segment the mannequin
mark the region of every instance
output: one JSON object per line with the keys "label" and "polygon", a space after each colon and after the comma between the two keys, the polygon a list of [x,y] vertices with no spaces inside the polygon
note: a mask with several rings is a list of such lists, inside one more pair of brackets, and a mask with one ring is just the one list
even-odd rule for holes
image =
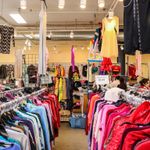
{"label": "mannequin", "polygon": [[108,18],[111,19],[114,17],[114,11],[110,10],[108,13]]}

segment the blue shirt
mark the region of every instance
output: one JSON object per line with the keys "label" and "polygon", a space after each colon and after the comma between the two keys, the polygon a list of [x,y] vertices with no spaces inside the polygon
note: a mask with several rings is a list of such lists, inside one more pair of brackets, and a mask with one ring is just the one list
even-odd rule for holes
{"label": "blue shirt", "polygon": [[46,148],[47,150],[51,150],[50,141],[50,133],[49,135],[50,132],[49,131],[48,120],[45,108],[42,106],[36,106],[32,104],[28,103],[26,107],[26,110],[29,112],[31,112],[39,114],[39,115],[41,119],[41,123],[43,130],[45,142]]}

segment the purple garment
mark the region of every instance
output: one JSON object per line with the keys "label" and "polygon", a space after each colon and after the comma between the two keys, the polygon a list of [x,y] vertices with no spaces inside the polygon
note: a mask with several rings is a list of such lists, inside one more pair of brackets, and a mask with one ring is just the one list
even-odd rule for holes
{"label": "purple garment", "polygon": [[26,125],[28,127],[31,133],[33,140],[34,138],[34,144],[36,140],[35,139],[34,131],[33,126],[31,121],[30,123],[30,120],[23,119],[17,116],[15,116],[14,119],[18,121],[16,122]]}
{"label": "purple garment", "polygon": [[76,71],[75,70],[75,58],[74,51],[74,47],[72,45],[71,54],[71,60],[72,68],[72,72]]}

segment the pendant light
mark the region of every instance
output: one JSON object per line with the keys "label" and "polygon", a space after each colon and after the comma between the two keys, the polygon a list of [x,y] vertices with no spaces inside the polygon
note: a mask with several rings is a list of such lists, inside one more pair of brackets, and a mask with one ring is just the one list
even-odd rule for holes
{"label": "pendant light", "polygon": [[105,0],[98,0],[98,5],[100,8],[104,8],[105,6]]}
{"label": "pendant light", "polygon": [[65,0],[58,0],[58,7],[59,9],[63,9],[65,5]]}
{"label": "pendant light", "polygon": [[74,37],[74,32],[72,30],[70,33],[70,38],[73,39]]}
{"label": "pendant light", "polygon": [[86,7],[86,5],[87,1],[85,0],[80,0],[80,8],[85,9]]}
{"label": "pendant light", "polygon": [[20,0],[20,8],[24,10],[27,9],[27,0]]}
{"label": "pendant light", "polygon": [[51,37],[52,39],[52,35],[53,35],[51,31],[50,32],[48,35],[49,40]]}

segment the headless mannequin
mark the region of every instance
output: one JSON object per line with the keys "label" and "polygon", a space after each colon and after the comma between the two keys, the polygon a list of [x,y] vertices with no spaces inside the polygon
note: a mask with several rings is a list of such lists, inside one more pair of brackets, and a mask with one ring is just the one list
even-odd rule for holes
{"label": "headless mannequin", "polygon": [[108,12],[108,18],[111,19],[114,17],[114,12],[112,10]]}

